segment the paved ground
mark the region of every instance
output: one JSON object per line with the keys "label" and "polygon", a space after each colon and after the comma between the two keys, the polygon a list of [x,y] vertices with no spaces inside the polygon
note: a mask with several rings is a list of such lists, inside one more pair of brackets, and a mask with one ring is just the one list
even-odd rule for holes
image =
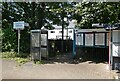
{"label": "paved ground", "polygon": [[120,81],[120,72],[119,70],[118,77]]}
{"label": "paved ground", "polygon": [[2,80],[2,60],[0,58],[0,81]]}
{"label": "paved ground", "polygon": [[19,65],[14,61],[7,60],[3,60],[2,63],[2,78],[5,79],[114,79],[116,75],[115,73],[106,69],[107,64],[100,63],[96,64],[94,63],[84,62],[76,64],[64,63],[57,63],[57,62],[54,64],[35,64],[31,62],[25,64],[21,66],[17,66]]}

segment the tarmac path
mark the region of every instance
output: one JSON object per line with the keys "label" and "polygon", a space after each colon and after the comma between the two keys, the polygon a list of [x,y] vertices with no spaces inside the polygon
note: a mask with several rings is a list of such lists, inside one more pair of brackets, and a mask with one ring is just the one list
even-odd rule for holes
{"label": "tarmac path", "polygon": [[20,66],[14,61],[10,60],[2,60],[2,79],[114,79],[114,78],[116,75],[116,73],[112,71],[106,69],[107,64],[105,64],[101,63],[97,64],[86,62],[81,63],[77,64],[58,63],[52,64],[34,64],[33,62],[29,62]]}

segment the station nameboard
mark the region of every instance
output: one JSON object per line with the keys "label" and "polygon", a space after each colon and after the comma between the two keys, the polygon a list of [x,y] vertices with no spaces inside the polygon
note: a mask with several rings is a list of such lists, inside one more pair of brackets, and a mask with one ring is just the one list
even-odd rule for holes
{"label": "station nameboard", "polygon": [[24,24],[25,26],[24,21],[20,21],[18,22],[13,22],[13,28],[16,29],[24,29]]}

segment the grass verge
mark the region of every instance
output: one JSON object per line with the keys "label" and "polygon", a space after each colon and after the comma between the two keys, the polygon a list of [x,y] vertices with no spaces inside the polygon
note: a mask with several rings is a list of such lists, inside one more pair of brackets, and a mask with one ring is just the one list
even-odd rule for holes
{"label": "grass verge", "polygon": [[24,64],[30,61],[30,60],[31,59],[27,58],[27,54],[23,53],[20,53],[19,55],[15,52],[3,52],[2,51],[1,56],[3,59],[7,59],[14,60],[21,65],[22,64]]}

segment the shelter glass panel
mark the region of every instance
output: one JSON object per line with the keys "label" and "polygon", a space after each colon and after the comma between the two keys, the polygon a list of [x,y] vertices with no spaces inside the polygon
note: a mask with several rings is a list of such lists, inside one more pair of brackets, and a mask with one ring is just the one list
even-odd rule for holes
{"label": "shelter glass panel", "polygon": [[85,46],[93,46],[93,34],[85,34]]}
{"label": "shelter glass panel", "polygon": [[41,45],[46,46],[47,46],[47,34],[41,34]]}
{"label": "shelter glass panel", "polygon": [[95,33],[95,45],[105,45],[105,33]]}
{"label": "shelter glass panel", "polygon": [[113,42],[120,42],[120,31],[118,30],[114,30],[113,29],[112,34],[113,40],[112,38]]}
{"label": "shelter glass panel", "polygon": [[109,46],[109,33],[107,33],[107,46]]}
{"label": "shelter glass panel", "polygon": [[83,45],[83,34],[77,34],[76,37],[76,45]]}
{"label": "shelter glass panel", "polygon": [[35,47],[39,47],[40,45],[40,33],[33,33],[31,34],[32,42],[32,46]]}

